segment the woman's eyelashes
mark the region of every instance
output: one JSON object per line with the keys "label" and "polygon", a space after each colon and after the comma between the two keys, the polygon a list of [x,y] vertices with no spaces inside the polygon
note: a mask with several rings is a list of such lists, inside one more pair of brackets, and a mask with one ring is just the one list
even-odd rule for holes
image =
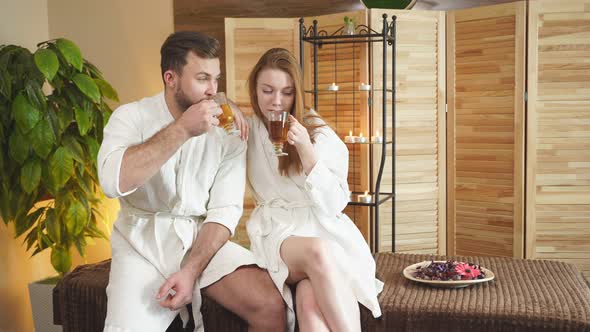
{"label": "woman's eyelashes", "polygon": [[[293,95],[293,92],[291,91],[284,91],[283,90],[282,95],[290,96]],[[269,95],[273,94],[275,92],[271,90],[263,90],[263,93]]]}

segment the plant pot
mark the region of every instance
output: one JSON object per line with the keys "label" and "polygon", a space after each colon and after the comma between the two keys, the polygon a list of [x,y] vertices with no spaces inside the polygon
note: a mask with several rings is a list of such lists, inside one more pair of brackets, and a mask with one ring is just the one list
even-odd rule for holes
{"label": "plant pot", "polygon": [[35,331],[40,332],[62,332],[63,330],[61,326],[55,325],[53,323],[53,290],[57,283],[58,278],[54,277],[34,282],[29,284],[29,293],[34,323]]}
{"label": "plant pot", "polygon": [[346,35],[353,35],[355,32],[355,28],[354,23],[350,22],[352,23],[345,23],[344,26],[344,32],[342,32]]}

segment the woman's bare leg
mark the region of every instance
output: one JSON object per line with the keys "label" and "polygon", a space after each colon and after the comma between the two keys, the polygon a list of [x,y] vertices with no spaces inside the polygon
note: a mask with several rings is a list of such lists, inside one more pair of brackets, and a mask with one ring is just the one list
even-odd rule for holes
{"label": "woman's bare leg", "polygon": [[329,332],[328,326],[318,305],[309,279],[304,279],[297,283],[296,290],[296,299],[297,317],[299,325],[299,330],[302,332]]}
{"label": "woman's bare leg", "polygon": [[323,239],[312,237],[288,237],[281,246],[281,256],[289,269],[288,283],[296,283],[308,277],[311,284],[317,303],[331,331],[360,331],[360,316],[359,307],[350,285],[348,276],[343,276]]}

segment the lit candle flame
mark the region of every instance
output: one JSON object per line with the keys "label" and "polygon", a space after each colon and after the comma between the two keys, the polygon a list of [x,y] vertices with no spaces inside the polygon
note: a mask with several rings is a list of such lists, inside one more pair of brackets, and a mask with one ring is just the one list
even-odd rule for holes
{"label": "lit candle flame", "polygon": [[364,195],[367,196],[368,195],[368,191],[365,191]]}
{"label": "lit candle flame", "polygon": [[379,137],[379,132],[377,129],[376,134],[376,136]]}
{"label": "lit candle flame", "polygon": [[352,131],[353,130],[349,131],[349,136],[352,136]]}
{"label": "lit candle flame", "polygon": [[363,137],[362,131],[359,135],[359,137]]}

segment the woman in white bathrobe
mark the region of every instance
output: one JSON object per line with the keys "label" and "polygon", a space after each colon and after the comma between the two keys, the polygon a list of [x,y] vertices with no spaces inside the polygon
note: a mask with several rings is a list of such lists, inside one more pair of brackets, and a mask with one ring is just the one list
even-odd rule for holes
{"label": "woman in white bathrobe", "polygon": [[[249,76],[249,93],[254,112],[248,142],[248,180],[255,197],[257,205],[247,225],[252,250],[260,266],[267,269],[287,304],[289,330],[293,330],[295,321],[293,299],[288,285],[296,284],[296,308],[300,331],[360,331],[359,302],[370,310],[375,318],[381,315],[377,296],[383,284],[375,278],[375,263],[368,246],[354,223],[342,212],[349,200],[349,190],[347,182],[348,164],[348,150],[339,137],[312,111],[304,114],[301,71],[296,60],[287,50],[274,48],[263,55]],[[267,129],[267,118],[270,113],[288,111],[290,125],[286,147],[287,157],[275,157]]]}

